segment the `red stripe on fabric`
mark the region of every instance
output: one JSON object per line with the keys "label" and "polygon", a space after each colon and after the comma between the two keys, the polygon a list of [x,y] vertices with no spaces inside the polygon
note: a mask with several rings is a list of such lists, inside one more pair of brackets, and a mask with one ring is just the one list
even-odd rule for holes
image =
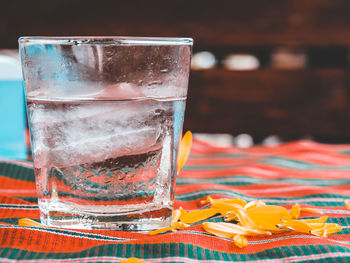
{"label": "red stripe on fabric", "polygon": [[175,200],[174,203],[174,209],[179,209],[181,207],[186,210],[192,210],[201,208],[205,206],[199,202],[205,198],[200,198],[202,199],[199,199],[188,201]]}
{"label": "red stripe on fabric", "polygon": [[302,170],[290,169],[282,167],[272,165],[264,164],[256,164],[247,166],[228,168],[200,169],[196,170],[193,166],[191,170],[183,170],[179,173],[179,177],[188,178],[210,178],[240,175],[245,175],[263,179],[295,178],[316,179],[322,180],[323,179],[348,179],[350,171],[348,170],[323,170],[319,169],[311,170]]}
{"label": "red stripe on fabric", "polygon": [[6,208],[0,208],[0,218],[26,218],[39,219],[40,217],[39,209],[30,209],[20,208],[16,209]]}
{"label": "red stripe on fabric", "polygon": [[346,144],[340,144],[336,145],[324,144],[311,141],[303,140],[286,143],[281,144],[276,147],[264,146],[256,146],[249,148],[244,148],[246,149],[235,147],[224,147],[216,146],[208,142],[204,141],[194,138],[193,141],[191,151],[192,153],[201,154],[215,154],[220,153],[247,154],[251,154],[276,155],[291,152],[310,151],[326,152],[350,150],[350,146]]}
{"label": "red stripe on fabric", "polygon": [[236,158],[238,159],[232,158],[218,158],[208,157],[210,158],[190,159],[187,161],[186,166],[201,165],[245,165],[249,164],[254,163],[260,159],[261,158],[253,158],[255,157],[249,158]]}
{"label": "red stripe on fabric", "polygon": [[[15,198],[7,196],[1,195],[0,196],[0,205],[1,203],[4,204],[27,204],[29,205],[34,203],[30,203],[30,202]],[[37,204],[36,202],[35,204]]]}
{"label": "red stripe on fabric", "polygon": [[36,183],[27,181],[15,179],[0,175],[0,182],[1,180],[0,189],[0,193],[1,195],[1,191],[4,190],[11,188],[16,189],[28,189],[35,190],[35,184]]}
{"label": "red stripe on fabric", "polygon": [[350,163],[350,155],[346,155],[338,153],[329,152],[323,153],[316,151],[310,151],[308,152],[288,153],[279,155],[279,157],[281,157],[310,163],[315,164],[323,165],[340,166],[349,165]]}
{"label": "red stripe on fabric", "polygon": [[350,190],[348,189],[344,190],[344,189],[337,187],[327,187],[307,186],[303,185],[279,184],[261,184],[257,185],[237,186],[230,186],[219,184],[214,184],[203,183],[199,184],[180,185],[176,187],[176,194],[184,194],[192,192],[198,192],[209,189],[212,190],[220,190],[231,191],[239,194],[248,195],[254,197],[298,197],[302,196],[323,193],[331,193],[329,194],[335,193],[345,195],[350,195]]}
{"label": "red stripe on fabric", "polygon": [[[296,161],[307,162],[314,164],[325,165],[339,166],[346,165],[350,165],[350,155],[337,152],[327,151],[321,151],[313,149],[299,149],[297,150],[278,153],[278,157],[296,160]],[[187,165],[210,165],[244,164],[258,161],[261,159],[271,156],[276,156],[276,154],[272,154],[269,150],[260,154],[255,154],[243,149],[239,154],[244,154],[249,155],[242,158],[235,157],[231,158],[215,157],[215,155],[198,155],[194,158],[188,160]],[[233,152],[236,154],[238,152]]]}
{"label": "red stripe on fabric", "polygon": [[[350,164],[350,155],[333,152],[321,152],[313,150],[314,151],[298,151],[283,153],[278,154],[278,157],[295,160],[297,161],[306,162],[313,164],[320,165],[342,166]],[[264,154],[266,155],[252,155],[251,153],[249,157],[239,158],[231,158],[215,157],[215,155],[206,155],[200,156],[196,158],[189,159],[186,165],[240,165],[244,165],[252,163],[257,162],[262,159],[271,156],[276,156],[269,153]]]}
{"label": "red stripe on fabric", "polygon": [[32,197],[36,197],[37,193],[36,192],[35,183],[22,180],[15,179],[0,175],[0,183],[1,181],[0,188],[0,195],[28,197],[28,196]]}

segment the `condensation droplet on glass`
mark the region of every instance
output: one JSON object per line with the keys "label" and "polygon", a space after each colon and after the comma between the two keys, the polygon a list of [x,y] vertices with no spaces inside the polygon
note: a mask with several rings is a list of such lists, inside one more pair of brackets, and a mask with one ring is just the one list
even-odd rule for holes
{"label": "condensation droplet on glass", "polygon": [[82,43],[79,41],[75,40],[73,41],[74,45],[78,46]]}
{"label": "condensation droplet on glass", "polygon": [[163,83],[162,80],[156,80],[154,81],[150,82],[149,81],[148,86],[158,85],[161,85]]}

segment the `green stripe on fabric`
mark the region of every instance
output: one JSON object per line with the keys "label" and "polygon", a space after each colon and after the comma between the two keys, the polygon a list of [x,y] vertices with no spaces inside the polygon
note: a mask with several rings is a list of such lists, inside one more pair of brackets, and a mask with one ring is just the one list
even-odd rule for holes
{"label": "green stripe on fabric", "polygon": [[[117,246],[117,255],[125,254],[124,252],[124,248],[126,250],[125,246]],[[113,251],[113,249],[109,246],[102,246],[105,247],[109,248],[107,250],[107,254],[103,254],[106,255],[110,255],[111,251]]]}
{"label": "green stripe on fabric", "polygon": [[18,225],[18,220],[21,218],[0,218],[0,222],[3,223],[15,225]]}
{"label": "green stripe on fabric", "polygon": [[194,259],[194,250],[192,249],[188,246],[185,247],[188,247],[188,253],[187,257],[192,259],[193,257]]}
{"label": "green stripe on fabric", "polygon": [[159,245],[161,247],[160,254],[164,256],[162,257],[166,256],[170,256],[169,255],[167,251],[167,244],[164,243]]}
{"label": "green stripe on fabric", "polygon": [[202,250],[205,250],[200,247],[196,246],[195,245],[197,252],[197,258],[195,258],[201,260],[203,259],[202,255],[205,253],[202,253]]}
{"label": "green stripe on fabric", "polygon": [[0,162],[0,175],[15,179],[27,181],[31,182],[35,182],[34,169],[15,164],[3,162]]}
{"label": "green stripe on fabric", "polygon": [[136,258],[139,258],[140,256],[140,244],[135,244],[134,249],[135,252],[134,253]]}
{"label": "green stripe on fabric", "polygon": [[184,257],[188,257],[188,250],[185,248],[188,248],[184,245],[186,244],[181,243],[179,243],[179,249],[178,254],[180,254],[184,256]]}
{"label": "green stripe on fabric", "polygon": [[25,201],[32,203],[36,203],[37,205],[38,201],[38,198],[35,196],[36,197],[32,196],[33,197],[25,196],[27,197],[19,196],[15,196],[15,198]]}

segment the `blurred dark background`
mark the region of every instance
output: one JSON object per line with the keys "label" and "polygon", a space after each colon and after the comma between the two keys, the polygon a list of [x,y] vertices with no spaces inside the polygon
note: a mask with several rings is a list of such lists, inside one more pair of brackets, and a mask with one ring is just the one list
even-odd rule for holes
{"label": "blurred dark background", "polygon": [[158,1],[85,1],[77,0],[45,1],[41,0],[35,1],[1,0],[0,5],[0,49],[16,49],[18,36],[90,35],[147,36],[177,36],[194,38],[193,59],[184,129],[195,132],[240,134],[245,133],[251,134],[257,144],[270,135],[277,135],[284,140],[292,140],[308,137],[323,142],[350,142],[350,0],[269,0],[247,1],[230,0],[208,1]]}

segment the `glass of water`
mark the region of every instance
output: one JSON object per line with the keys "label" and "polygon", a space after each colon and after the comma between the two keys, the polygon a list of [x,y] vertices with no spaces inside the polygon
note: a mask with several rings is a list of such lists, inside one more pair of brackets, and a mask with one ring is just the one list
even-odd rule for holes
{"label": "glass of water", "polygon": [[19,44],[25,87],[25,91],[39,206],[41,215],[41,221],[44,225],[83,229],[149,230],[169,226],[173,207],[175,179],[177,172],[177,150],[181,137],[188,83],[192,42],[191,38],[90,37],[20,37]]}

